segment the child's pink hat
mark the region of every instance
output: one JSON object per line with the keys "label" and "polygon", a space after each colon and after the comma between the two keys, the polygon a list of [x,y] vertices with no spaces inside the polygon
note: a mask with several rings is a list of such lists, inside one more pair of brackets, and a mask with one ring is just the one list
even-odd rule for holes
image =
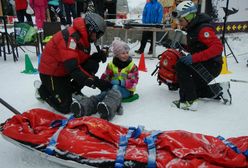
{"label": "child's pink hat", "polygon": [[130,48],[126,42],[119,40],[114,40],[112,43],[112,51],[115,57],[116,56],[117,56],[125,52],[129,52]]}

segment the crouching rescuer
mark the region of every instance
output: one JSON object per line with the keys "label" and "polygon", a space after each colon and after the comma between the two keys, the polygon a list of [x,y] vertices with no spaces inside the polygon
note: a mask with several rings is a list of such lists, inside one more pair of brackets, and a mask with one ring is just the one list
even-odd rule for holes
{"label": "crouching rescuer", "polygon": [[197,8],[195,4],[191,1],[183,1],[177,6],[175,11],[172,12],[173,17],[177,18],[181,27],[187,32],[187,47],[186,45],[187,52],[179,60],[176,65],[176,73],[180,88],[179,92],[180,100],[173,101],[172,105],[178,108],[186,110],[191,110],[195,111],[198,107],[198,98],[209,98],[223,100],[224,104],[231,104],[231,95],[229,91],[230,86],[229,82],[218,83],[208,84],[212,81],[220,74],[222,67],[222,56],[223,46],[221,42],[216,35],[214,29],[211,24],[211,19],[208,15],[204,14],[197,14]]}
{"label": "crouching rescuer", "polygon": [[40,97],[56,110],[62,113],[70,113],[70,106],[72,102],[72,95],[82,95],[81,90],[84,86],[95,88],[97,87],[102,91],[107,90],[112,87],[111,83],[102,80],[95,76],[95,74],[98,70],[100,62],[105,62],[107,55],[104,51],[100,50],[96,53],[90,54],[91,49],[90,47],[90,43],[96,42],[104,33],[106,29],[106,24],[100,15],[93,13],[87,13],[84,18],[81,17],[74,19],[72,26],[57,33],[53,37],[46,45],[40,61],[39,68],[41,84],[38,90]]}

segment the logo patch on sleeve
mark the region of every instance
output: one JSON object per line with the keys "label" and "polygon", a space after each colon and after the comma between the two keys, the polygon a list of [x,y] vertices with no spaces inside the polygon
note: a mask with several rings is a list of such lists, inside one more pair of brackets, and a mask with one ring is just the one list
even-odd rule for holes
{"label": "logo patch on sleeve", "polygon": [[209,32],[204,32],[204,37],[207,38],[210,36]]}
{"label": "logo patch on sleeve", "polygon": [[76,48],[76,43],[72,38],[70,41],[69,48],[75,50]]}

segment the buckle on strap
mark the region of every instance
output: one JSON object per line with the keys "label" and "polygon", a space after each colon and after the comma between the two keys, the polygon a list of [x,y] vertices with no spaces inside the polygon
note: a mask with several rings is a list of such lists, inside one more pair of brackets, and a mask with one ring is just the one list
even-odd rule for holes
{"label": "buckle on strap", "polygon": [[59,129],[54,133],[50,139],[49,143],[45,149],[44,148],[44,152],[50,155],[53,155],[54,153],[55,148],[56,150],[56,145],[58,137],[60,133],[70,120],[74,119],[74,117],[72,114],[68,119],[58,120],[56,120],[51,123],[51,127],[53,128],[55,127],[59,127]]}
{"label": "buckle on strap", "polygon": [[124,166],[124,159],[129,138],[135,138],[135,139],[139,137],[142,132],[144,128],[143,126],[138,126],[137,128],[133,127],[129,127],[128,131],[126,135],[121,135],[120,138],[119,143],[119,147],[117,155],[115,164],[115,168],[123,168]]}

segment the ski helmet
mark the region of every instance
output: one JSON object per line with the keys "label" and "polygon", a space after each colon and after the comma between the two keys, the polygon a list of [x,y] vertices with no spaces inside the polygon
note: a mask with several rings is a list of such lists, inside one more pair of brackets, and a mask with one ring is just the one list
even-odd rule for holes
{"label": "ski helmet", "polygon": [[172,12],[172,16],[175,18],[182,18],[192,13],[196,13],[197,11],[197,6],[191,1],[185,1],[181,2],[181,3],[177,5],[176,10]]}
{"label": "ski helmet", "polygon": [[99,39],[104,33],[106,29],[106,24],[103,18],[99,15],[95,13],[86,13],[85,18],[86,27],[87,27],[89,33],[95,32],[97,36],[97,39]]}

